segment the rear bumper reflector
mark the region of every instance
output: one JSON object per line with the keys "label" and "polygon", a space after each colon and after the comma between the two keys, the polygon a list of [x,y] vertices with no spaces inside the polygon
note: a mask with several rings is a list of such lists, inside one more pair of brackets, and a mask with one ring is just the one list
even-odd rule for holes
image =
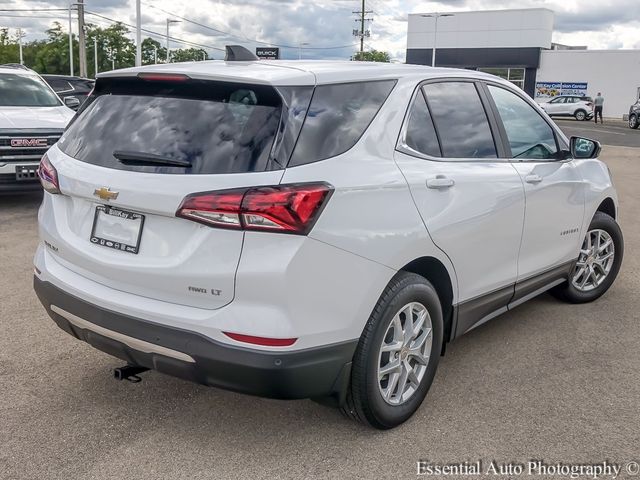
{"label": "rear bumper reflector", "polygon": [[263,346],[280,347],[290,346],[294,344],[297,338],[281,338],[261,337],[242,334],[227,332],[222,332],[226,335],[236,341],[251,344],[259,345]]}

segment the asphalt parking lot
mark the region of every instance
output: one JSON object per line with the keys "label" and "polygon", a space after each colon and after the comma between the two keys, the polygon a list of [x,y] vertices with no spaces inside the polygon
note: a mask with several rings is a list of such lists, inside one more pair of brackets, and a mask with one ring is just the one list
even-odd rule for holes
{"label": "asphalt parking lot", "polygon": [[[40,195],[0,196],[0,479],[140,479],[415,478],[417,459],[441,463],[471,461],[525,462],[531,459],[564,463],[627,462],[640,459],[640,224],[637,220],[640,209],[640,149],[606,146],[602,154],[612,171],[619,193],[626,252],[620,276],[612,289],[595,304],[575,306],[563,304],[546,294],[480,327],[449,346],[425,403],[409,422],[390,432],[377,432],[350,422],[336,411],[309,401],[273,401],[207,388],[149,371],[140,384],[113,381],[111,369],[123,363],[69,337],[50,321],[32,291],[32,256],[37,243],[36,218]],[[588,128],[584,124],[566,130]]]}
{"label": "asphalt parking lot", "polygon": [[604,124],[600,123],[596,124],[593,120],[589,121],[577,121],[573,119],[559,119],[554,119],[567,136],[578,136],[590,138],[597,140],[604,145],[615,146],[622,146],[640,148],[640,130],[633,130],[629,128],[626,121],[606,119]]}

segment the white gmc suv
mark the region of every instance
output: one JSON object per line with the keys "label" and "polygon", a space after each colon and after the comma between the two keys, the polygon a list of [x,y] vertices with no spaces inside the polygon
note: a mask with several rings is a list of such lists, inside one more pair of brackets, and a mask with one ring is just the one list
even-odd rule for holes
{"label": "white gmc suv", "polygon": [[11,67],[0,65],[0,193],[41,189],[36,173],[40,159],[50,146],[57,142],[63,130],[75,113],[65,106],[48,84],[35,72],[20,66]]}
{"label": "white gmc suv", "polygon": [[148,369],[231,390],[280,399],[308,398],[330,400],[351,417],[383,430],[407,420],[421,404],[432,382],[445,343],[547,290],[572,303],[594,301],[613,284],[623,257],[623,238],[617,223],[617,198],[607,166],[598,160],[599,144],[581,137],[568,140],[539,107],[511,83],[473,71],[357,62],[246,61],[156,65],[101,74],[95,88],[59,141],[42,160],[38,174],[46,191],[39,214],[40,244],[35,255],[35,290],[50,316],[67,333],[127,362],[115,376],[139,381],[138,373]]}

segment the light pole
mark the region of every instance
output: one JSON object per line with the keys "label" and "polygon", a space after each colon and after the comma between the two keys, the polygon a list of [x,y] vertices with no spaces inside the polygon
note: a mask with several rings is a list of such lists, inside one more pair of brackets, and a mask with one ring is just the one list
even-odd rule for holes
{"label": "light pole", "polygon": [[79,76],[86,78],[88,76],[87,71],[86,42],[85,32],[84,9],[84,0],[78,0],[76,4],[77,9],[78,21],[78,29],[79,51]]}
{"label": "light pole", "polygon": [[142,59],[141,36],[141,0],[136,0],[136,53],[135,66],[142,66]]}
{"label": "light pole", "polygon": [[169,63],[170,59],[169,30],[170,24],[177,23],[181,23],[179,22],[181,21],[168,18],[166,20],[166,48],[167,52],[166,58],[166,62]]}
{"label": "light pole", "polygon": [[157,46],[154,45],[154,64],[157,64]]}
{"label": "light pole", "polygon": [[300,42],[299,45],[299,55],[298,59],[301,60],[302,56],[302,47],[310,45],[309,43],[305,42]]}
{"label": "light pole", "polygon": [[72,8],[74,4],[70,2],[68,11],[69,29],[69,50],[70,72],[70,76],[74,76],[73,50],[73,46],[72,19]]}
{"label": "light pole", "polygon": [[69,4],[68,11],[69,33],[69,53],[70,71],[70,75],[74,77],[74,72],[73,49],[73,43],[72,20],[72,8],[79,5],[79,2],[73,2]]}
{"label": "light pole", "polygon": [[97,41],[97,37],[98,36],[94,37],[94,78],[97,78],[98,70],[98,52]]}
{"label": "light pole", "polygon": [[19,62],[22,66],[24,64],[23,57],[22,38],[26,35],[22,32],[22,28],[18,28],[17,31],[17,35],[19,43]]}
{"label": "light pole", "polygon": [[435,68],[436,53],[437,33],[438,19],[441,17],[451,17],[455,15],[451,13],[436,13],[431,14],[425,14],[420,16],[427,18],[434,18],[435,22],[434,29],[434,39],[432,51],[432,61],[431,66]]}

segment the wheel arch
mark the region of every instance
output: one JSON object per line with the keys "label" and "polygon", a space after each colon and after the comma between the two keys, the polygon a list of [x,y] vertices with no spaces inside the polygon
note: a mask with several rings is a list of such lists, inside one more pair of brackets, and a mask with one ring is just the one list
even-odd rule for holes
{"label": "wheel arch", "polygon": [[610,216],[615,220],[617,216],[616,208],[614,200],[610,197],[607,197],[600,203],[596,211],[597,212],[602,212]]}
{"label": "wheel arch", "polygon": [[454,311],[453,305],[454,295],[454,287],[452,279],[446,267],[441,261],[434,257],[426,256],[412,260],[399,270],[417,274],[428,280],[436,290],[443,310],[444,332],[444,338],[445,342],[449,341],[452,332]]}

